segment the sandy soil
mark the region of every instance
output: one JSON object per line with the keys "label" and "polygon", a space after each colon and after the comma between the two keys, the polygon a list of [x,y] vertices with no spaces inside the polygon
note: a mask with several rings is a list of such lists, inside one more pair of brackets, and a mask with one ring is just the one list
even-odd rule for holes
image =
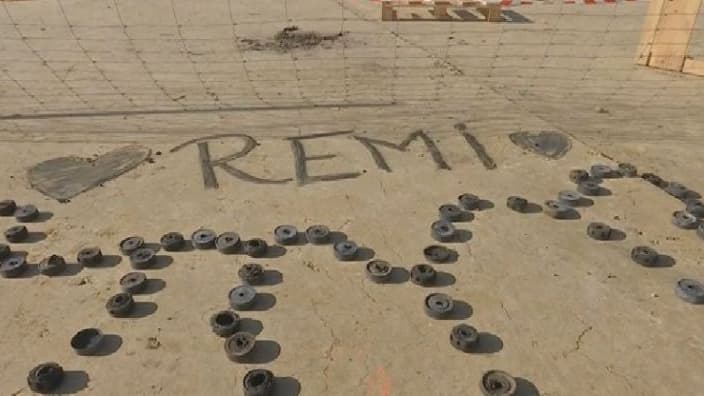
{"label": "sandy soil", "polygon": [[[339,263],[328,246],[290,246],[278,257],[258,259],[201,251],[171,253],[147,276],[164,281],[163,289],[139,297],[139,318],[116,319],[106,314],[104,301],[119,290],[118,279],[132,269],[126,256],[103,268],[85,268],[63,277],[28,276],[0,281],[0,329],[6,338],[0,345],[0,394],[29,394],[24,377],[37,362],[58,361],[70,373],[59,392],[98,395],[239,395],[241,378],[252,366],[269,368],[280,377],[278,395],[476,395],[483,371],[500,368],[520,378],[521,395],[693,395],[703,386],[704,344],[695,324],[700,309],[676,298],[673,287],[680,278],[704,279],[701,238],[670,225],[670,215],[683,204],[638,178],[605,181],[611,193],[580,209],[580,219],[557,221],[541,213],[517,214],[504,207],[507,195],[521,195],[538,204],[573,186],[566,177],[569,169],[625,161],[701,192],[701,91],[704,80],[632,66],[632,60],[646,3],[621,4],[613,8],[549,5],[515,9],[534,24],[436,23],[379,23],[378,2],[298,2],[274,3],[156,1],[148,4],[122,1],[3,2],[0,17],[4,73],[0,130],[0,198],[35,204],[50,215],[28,228],[46,236],[36,243],[12,245],[34,265],[49,254],[60,254],[73,261],[79,248],[94,244],[117,257],[119,240],[137,234],[154,243],[168,230],[189,234],[200,226],[273,241],[274,226],[326,224],[405,271],[421,262],[438,206],[468,191],[494,203],[457,227],[471,231],[471,239],[451,245],[460,255],[455,263],[436,265],[446,283],[426,290],[400,278],[396,284],[376,285],[364,279],[364,262]],[[136,143],[152,149],[153,160],[64,204],[32,190],[26,171],[41,160],[70,155],[89,157]],[[236,284],[239,265],[252,260],[282,274],[279,283],[258,288],[268,302],[267,309],[241,313],[263,344],[256,364],[236,364],[226,359],[222,340],[210,333],[209,315],[228,306],[227,293]],[[229,164],[258,178],[283,181],[267,185],[243,180],[215,167],[218,188],[205,189],[196,143],[170,151],[190,139],[234,133],[251,135],[259,145]],[[347,32],[327,48],[298,49],[290,52],[241,50],[241,38],[266,40],[290,24],[325,35]],[[559,130],[571,137],[572,149],[560,160],[548,160],[512,145],[507,134],[517,131]],[[358,137],[398,143],[417,129],[427,131],[449,169],[441,169],[419,140],[409,144],[407,152],[380,147],[391,173],[380,168]],[[79,357],[69,347],[70,336],[83,327],[97,327],[119,339],[102,357]],[[355,174],[348,179],[300,184],[291,138],[336,131],[351,133],[301,140],[307,156],[336,155],[307,163],[309,175]],[[463,354],[453,349],[448,340],[451,327],[464,321],[478,328],[491,342],[483,354]],[[436,290],[465,303],[452,320],[432,320],[423,313],[422,298]],[[630,261],[630,249],[646,244],[673,258],[674,266],[644,269]],[[623,241],[596,242],[584,233],[590,221],[603,221],[627,234]],[[453,125],[463,121],[498,166],[489,171]],[[212,160],[241,151],[242,138],[207,139]],[[0,217],[0,229],[16,224],[13,218]]]}

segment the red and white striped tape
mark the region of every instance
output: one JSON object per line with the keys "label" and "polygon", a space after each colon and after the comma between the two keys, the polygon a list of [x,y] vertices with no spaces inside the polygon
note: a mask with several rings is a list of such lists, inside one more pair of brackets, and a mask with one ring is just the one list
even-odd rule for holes
{"label": "red and white striped tape", "polygon": [[629,3],[643,2],[643,0],[557,0],[553,1],[547,0],[501,0],[501,4],[504,6],[535,5],[540,4],[546,5],[561,4],[580,4],[589,5],[606,4]]}
{"label": "red and white striped tape", "polygon": [[[548,5],[563,4],[574,5],[579,4],[590,5],[607,4],[630,3],[636,3],[647,2],[647,0],[499,0],[502,6],[506,7],[510,7],[530,5]],[[428,5],[432,5],[433,1],[431,0],[424,0],[423,3],[427,3]],[[383,0],[369,0],[375,2],[380,2]],[[493,2],[492,0],[488,0],[487,2]]]}

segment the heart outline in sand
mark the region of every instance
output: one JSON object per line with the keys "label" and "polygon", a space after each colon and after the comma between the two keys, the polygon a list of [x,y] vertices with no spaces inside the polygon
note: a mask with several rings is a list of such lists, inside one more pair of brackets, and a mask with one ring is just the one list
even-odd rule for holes
{"label": "heart outline in sand", "polygon": [[151,154],[151,149],[138,145],[130,145],[113,150],[95,158],[88,159],[75,156],[60,157],[47,160],[35,165],[28,169],[28,177],[31,187],[50,197],[60,201],[65,201],[93,188],[107,181],[112,180],[143,163]]}
{"label": "heart outline in sand", "polygon": [[541,131],[537,133],[525,132],[516,132],[509,135],[511,142],[520,147],[547,158],[552,159],[558,159],[564,156],[572,148],[570,139],[565,135],[561,133],[553,131]]}

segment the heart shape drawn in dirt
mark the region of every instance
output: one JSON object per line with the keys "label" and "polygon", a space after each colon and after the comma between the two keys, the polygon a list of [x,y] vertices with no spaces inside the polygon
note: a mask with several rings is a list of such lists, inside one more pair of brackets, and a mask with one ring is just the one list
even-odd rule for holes
{"label": "heart shape drawn in dirt", "polygon": [[516,132],[509,135],[510,140],[516,145],[524,149],[531,151],[536,154],[552,159],[558,159],[565,155],[571,148],[571,143],[569,138],[562,133],[550,131],[542,131],[538,133],[522,132]]}
{"label": "heart shape drawn in dirt", "polygon": [[93,188],[106,181],[111,180],[134,168],[151,156],[151,150],[147,147],[136,145],[131,145],[108,152],[96,158],[85,159],[73,156],[55,158],[39,163],[28,170],[29,184],[35,189],[50,197],[60,201],[67,200]]}

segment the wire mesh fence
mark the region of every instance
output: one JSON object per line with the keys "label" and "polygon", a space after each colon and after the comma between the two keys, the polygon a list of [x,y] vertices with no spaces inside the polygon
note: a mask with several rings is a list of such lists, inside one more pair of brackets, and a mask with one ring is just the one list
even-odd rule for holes
{"label": "wire mesh fence", "polygon": [[[447,20],[437,21],[430,6],[400,10],[399,21],[381,21],[381,2],[365,0],[272,0],[253,3],[230,0],[205,1],[159,0],[147,3],[128,0],[72,1],[64,0],[31,0],[23,1],[0,1],[0,106],[3,119],[17,119],[39,114],[219,109],[237,107],[318,106],[408,103],[456,103],[483,100],[482,95],[466,85],[472,83],[525,107],[571,105],[577,118],[581,109],[614,106],[654,106],[677,113],[700,106],[697,98],[704,86],[704,79],[636,65],[637,51],[642,39],[645,19],[651,15],[646,1],[579,0],[575,1],[502,1],[502,22],[487,23],[472,7],[449,8]],[[700,17],[692,30],[689,51],[692,57],[704,55],[704,21]]]}

